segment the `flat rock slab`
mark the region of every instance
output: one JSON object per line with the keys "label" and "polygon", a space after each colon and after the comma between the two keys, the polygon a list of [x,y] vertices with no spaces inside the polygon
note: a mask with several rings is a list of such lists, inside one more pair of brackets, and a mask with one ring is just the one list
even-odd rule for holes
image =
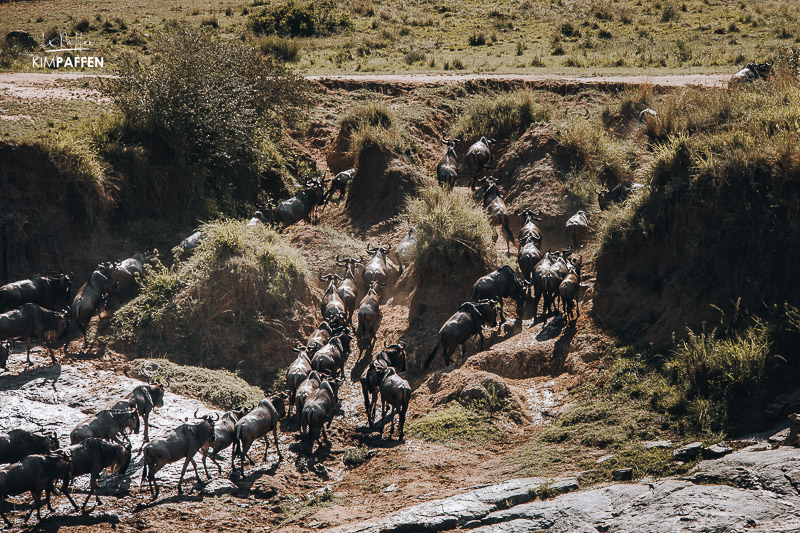
{"label": "flat rock slab", "polygon": [[701,462],[688,479],[702,483],[720,483],[731,484],[744,489],[763,489],[782,495],[798,496],[800,487],[800,450],[792,447],[783,447],[772,450],[763,450],[749,447],[712,461]]}

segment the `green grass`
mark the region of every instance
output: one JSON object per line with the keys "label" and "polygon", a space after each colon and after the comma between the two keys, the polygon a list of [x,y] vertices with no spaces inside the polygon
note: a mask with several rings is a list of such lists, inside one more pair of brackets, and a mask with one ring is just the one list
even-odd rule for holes
{"label": "green grass", "polygon": [[331,490],[325,490],[325,491],[307,500],[297,504],[291,503],[285,503],[282,505],[284,517],[281,523],[285,524],[304,519],[320,509],[337,505],[346,505],[349,500],[347,497],[337,494]]}
{"label": "green grass", "polygon": [[499,140],[508,138],[514,134],[518,135],[535,122],[548,122],[554,111],[548,102],[538,102],[532,91],[519,91],[495,96],[483,95],[467,101],[464,106],[464,112],[450,128],[449,138],[462,138],[467,142],[472,142],[483,136]]}
{"label": "green grass", "polygon": [[485,414],[456,403],[429,413],[407,425],[407,434],[410,436],[441,444],[456,449],[467,447],[481,446],[501,441],[506,437],[502,429],[492,424]]}
{"label": "green grass", "polygon": [[344,450],[343,459],[344,464],[351,467],[356,467],[368,461],[374,454],[374,452],[371,453],[368,447],[364,445],[357,447],[349,447]]}
{"label": "green grass", "polygon": [[397,113],[388,105],[382,101],[372,100],[365,103],[356,105],[347,111],[340,121],[341,134],[349,140],[349,155],[357,162],[360,153],[367,148],[376,148],[380,150],[397,154],[402,154],[412,148],[413,143]]}
{"label": "green grass", "polygon": [[151,377],[163,383],[169,380],[169,390],[173,393],[197,399],[223,410],[229,410],[243,405],[254,406],[264,397],[264,393],[260,388],[250,385],[238,375],[225,370],[214,370],[206,368],[179,365],[165,359],[138,359],[131,362],[130,375],[140,379],[146,380],[150,379],[153,367],[157,365],[158,371]]}

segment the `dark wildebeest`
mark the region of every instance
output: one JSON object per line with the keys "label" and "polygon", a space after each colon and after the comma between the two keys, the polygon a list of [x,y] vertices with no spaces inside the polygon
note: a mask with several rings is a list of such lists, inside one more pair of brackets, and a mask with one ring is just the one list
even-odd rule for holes
{"label": "dark wildebeest", "polygon": [[178,247],[180,251],[184,253],[189,252],[197,248],[206,238],[206,234],[202,231],[197,231],[181,241]]}
{"label": "dark wildebeest", "polygon": [[92,416],[77,424],[70,434],[70,440],[72,445],[78,444],[87,438],[98,438],[106,440],[111,440],[119,444],[124,443],[117,436],[121,434],[126,443],[130,444],[130,440],[124,430],[128,429],[138,434],[140,426],[139,414],[135,409],[115,410],[104,410]]}
{"label": "dark wildebeest", "polygon": [[469,302],[476,302],[489,299],[498,301],[500,309],[500,322],[501,326],[505,322],[505,318],[503,310],[503,298],[514,298],[516,303],[518,319],[521,319],[521,313],[524,306],[524,300],[527,290],[527,282],[519,278],[516,272],[509,265],[504,266],[478,279],[473,286]]}
{"label": "dark wildebeest", "polygon": [[569,269],[565,258],[570,255],[571,249],[563,251],[563,254],[547,252],[534,271],[534,284],[535,296],[534,303],[535,313],[538,312],[538,304],[541,298],[544,298],[542,313],[547,314],[551,312],[556,300],[559,296],[559,286],[568,273]]}
{"label": "dark wildebeest", "polygon": [[744,82],[751,82],[762,78],[766,78],[770,74],[772,65],[769,63],[753,64],[755,63],[748,63],[745,67],[732,76],[731,85]]}
{"label": "dark wildebeest", "polygon": [[542,242],[541,232],[535,223],[537,221],[541,222],[541,209],[535,213],[529,209],[522,209],[513,213],[523,219],[523,225],[517,237],[520,244],[531,241],[535,244],[537,248],[541,248]]}
{"label": "dark wildebeest", "polygon": [[633,193],[642,189],[644,185],[632,182],[624,182],[619,184],[611,190],[605,189],[601,190],[597,189],[598,203],[601,210],[605,210],[613,203],[623,202]]}
{"label": "dark wildebeest", "polygon": [[541,251],[532,240],[527,241],[520,241],[520,247],[518,253],[518,266],[519,264],[521,274],[530,287],[533,283],[533,275],[536,265],[538,264],[542,257]]}
{"label": "dark wildebeest", "polygon": [[26,303],[33,303],[50,310],[59,311],[69,307],[72,277],[68,275],[62,274],[54,276],[47,276],[37,275],[29,279],[7,284],[0,287],[0,313],[17,308]]}
{"label": "dark wildebeest", "polygon": [[397,257],[399,266],[399,273],[402,274],[404,270],[412,261],[417,242],[416,226],[409,226],[408,234],[404,238],[397,246],[395,249],[395,253]]}
{"label": "dark wildebeest", "polygon": [[341,277],[332,273],[324,275],[319,274],[319,280],[329,283],[322,298],[320,307],[323,319],[332,324],[346,321],[346,309],[343,301],[337,292],[336,281],[342,281]]}
{"label": "dark wildebeest", "polygon": [[382,315],[379,304],[379,296],[377,292],[377,282],[371,281],[367,293],[362,300],[358,312],[358,321],[356,333],[357,345],[359,349],[359,360],[361,359],[364,352],[371,353],[376,339],[377,331],[380,325]]}
{"label": "dark wildebeest", "polygon": [[235,467],[235,459],[238,454],[240,458],[241,471],[244,472],[244,461],[246,456],[253,466],[255,462],[249,457],[248,453],[252,443],[263,436],[265,448],[262,462],[266,462],[269,444],[267,435],[272,431],[278,456],[281,461],[283,456],[280,450],[277,432],[280,419],[286,415],[284,400],[286,396],[283,392],[275,395],[270,399],[265,398],[260,401],[256,408],[236,422],[234,433],[234,446],[231,457],[231,468]]}
{"label": "dark wildebeest", "polygon": [[316,389],[318,388],[324,377],[330,377],[330,375],[322,374],[322,375],[313,369],[298,387],[294,399],[294,405],[298,424],[299,426],[303,407],[307,398],[311,396]]}
{"label": "dark wildebeest", "polygon": [[11,343],[3,341],[4,342],[0,342],[0,369],[7,369],[7,361],[9,356],[11,352]]}
{"label": "dark wildebeest", "polygon": [[[305,349],[310,359],[310,357],[323,346],[329,342],[330,338],[334,333],[333,329],[326,321],[322,321],[318,327],[308,339]],[[302,345],[296,342],[296,347],[300,347],[302,350]]]}
{"label": "dark wildebeest", "polygon": [[347,188],[357,171],[354,167],[353,168],[340,172],[332,179],[330,187],[328,191],[325,195],[324,205],[327,205],[331,200],[334,194],[338,192],[339,194],[337,201],[341,200],[345,196]]}
{"label": "dark wildebeest", "polygon": [[281,230],[302,220],[310,222],[312,213],[317,205],[321,203],[324,192],[324,179],[319,178],[315,179],[310,179],[306,178],[304,185],[304,189],[298,192],[290,199],[282,201],[274,210],[274,222]]}
{"label": "dark wildebeest", "polygon": [[399,414],[399,441],[404,441],[404,427],[406,415],[411,395],[411,389],[409,383],[404,379],[397,375],[395,369],[391,367],[384,367],[381,372],[381,379],[379,387],[380,391],[382,404],[381,417],[381,439],[383,436],[383,430],[387,413],[387,406],[391,407],[390,419],[392,419],[389,440],[394,432],[394,420],[395,414]]}
{"label": "dark wildebeest", "polygon": [[257,204],[254,212],[250,220],[248,221],[247,226],[254,226],[263,224],[266,225],[272,225],[274,217],[275,204],[271,201],[267,203]]}
{"label": "dark wildebeest", "polygon": [[[31,366],[30,353],[33,339],[44,341],[54,365],[57,361],[53,349],[55,341],[65,339],[69,327],[70,319],[68,312],[56,312],[45,309],[36,304],[29,303],[23,305],[19,308],[0,315],[0,340],[24,339],[27,347],[27,363]],[[64,349],[66,355],[66,339]]]}
{"label": "dark wildebeest", "polygon": [[395,344],[389,345],[384,340],[384,345],[385,349],[378,352],[375,358],[364,370],[360,378],[364,400],[365,409],[370,427],[372,427],[375,406],[377,402],[377,396],[376,392],[380,383],[380,376],[375,365],[379,363],[393,367],[398,371],[402,372],[406,371],[406,362],[405,343],[400,342]]}
{"label": "dark wildebeest", "polygon": [[325,420],[329,429],[338,401],[338,381],[328,377],[319,386],[306,400],[301,415],[301,435],[307,436],[309,453],[313,452],[313,446],[323,435],[325,441],[329,442],[325,428]]}
{"label": "dark wildebeest", "polygon": [[311,360],[311,368],[321,373],[327,372],[335,376],[338,368],[344,377],[344,367],[350,354],[350,348],[352,337],[348,328],[346,328],[331,338],[329,343],[316,352]]}
{"label": "dark wildebeest", "polygon": [[473,191],[478,173],[487,168],[493,168],[493,165],[490,165],[494,158],[490,146],[496,142],[494,139],[488,139],[482,136],[478,141],[469,147],[466,156],[466,162],[468,166],[472,168],[472,177],[470,183],[470,189]]}
{"label": "dark wildebeest", "polygon": [[464,141],[461,138],[457,139],[442,138],[441,141],[448,146],[446,153],[438,163],[436,168],[438,182],[441,186],[445,186],[453,187],[458,177],[457,155],[455,151],[456,147]]}
{"label": "dark wildebeest", "polygon": [[385,245],[384,247],[374,248],[369,243],[366,251],[372,256],[364,268],[363,275],[364,284],[365,288],[369,287],[372,282],[376,282],[381,287],[386,285],[388,269],[386,262],[386,255],[391,251],[391,246]]}
{"label": "dark wildebeest", "polygon": [[347,325],[351,324],[357,301],[358,288],[355,279],[355,272],[358,265],[364,263],[362,258],[356,259],[352,257],[341,258],[337,255],[336,261],[338,266],[345,266],[346,268],[344,277],[337,288],[337,293],[344,303],[347,316]]}
{"label": "dark wildebeest", "polygon": [[106,302],[108,293],[117,288],[114,280],[116,265],[109,263],[102,263],[91,275],[89,281],[79,289],[71,305],[72,315],[84,338],[84,349],[88,344],[87,329],[92,316],[97,312],[101,304]]}
{"label": "dark wildebeest", "polygon": [[294,405],[296,390],[309,374],[312,370],[311,363],[306,350],[299,344],[292,349],[298,353],[297,357],[288,369],[286,377],[286,387],[289,391],[289,410]]}
{"label": "dark wildebeest", "polygon": [[70,458],[60,449],[59,451],[46,455],[30,455],[19,462],[0,469],[0,516],[8,526],[12,528],[12,523],[6,518],[3,506],[7,496],[14,496],[30,492],[35,503],[25,518],[26,523],[35,508],[38,521],[41,521],[40,509],[41,505],[41,493],[44,489],[46,497],[45,501],[49,511],[54,512],[50,504],[50,495],[54,491],[54,481],[63,478],[69,468]]}
{"label": "dark wildebeest", "polygon": [[571,261],[569,270],[559,287],[559,291],[564,312],[568,320],[572,319],[573,308],[576,308],[577,312],[573,322],[575,322],[580,315],[580,311],[578,298],[579,294],[581,279],[582,256],[579,256],[578,260]]}
{"label": "dark wildebeest", "polygon": [[96,438],[91,438],[83,441],[79,444],[68,447],[65,451],[70,458],[70,466],[64,477],[61,492],[65,494],[76,510],[80,509],[69,493],[69,484],[78,476],[90,474],[90,490],[80,510],[85,511],[87,503],[94,493],[97,506],[102,504],[99,497],[97,483],[100,473],[109,467],[112,475],[125,473],[130,463],[132,454],[130,446],[124,446],[107,442]]}
{"label": "dark wildebeest", "polygon": [[143,452],[144,466],[141,479],[141,484],[147,478],[153,499],[157,499],[161,491],[154,475],[165,465],[185,458],[178,483],[178,495],[182,494],[181,484],[189,462],[193,465],[196,477],[199,482],[200,478],[194,457],[197,452],[213,443],[215,438],[214,427],[215,422],[219,420],[219,414],[216,415],[216,419],[209,415],[198,417],[196,410],[193,417],[202,421],[196,424],[184,423],[164,437],[155,439],[146,445]]}
{"label": "dark wildebeest", "polygon": [[215,459],[219,452],[225,449],[233,444],[235,436],[235,428],[236,424],[250,409],[244,406],[240,406],[225,413],[221,418],[219,423],[215,424],[215,437],[213,443],[202,449],[204,469],[207,471],[206,460],[207,456],[211,456],[213,462],[218,466],[218,470],[221,475],[222,469],[220,463]]}
{"label": "dark wildebeest", "polygon": [[149,416],[153,409],[163,407],[163,401],[166,387],[169,387],[169,377],[166,386],[162,383],[145,385],[138,386],[124,399],[117,402],[111,409],[120,410],[135,409],[138,414],[143,418],[144,424],[144,433],[142,446],[149,441]]}
{"label": "dark wildebeest", "polygon": [[440,346],[443,350],[442,354],[447,367],[450,363],[450,357],[460,344],[463,358],[465,351],[465,344],[475,333],[480,336],[481,350],[484,350],[484,338],[482,332],[483,325],[488,324],[492,327],[497,327],[496,303],[493,299],[476,302],[466,302],[461,305],[456,313],[451,316],[439,330],[437,345],[429,355],[423,368],[428,368]]}
{"label": "dark wildebeest", "polygon": [[118,295],[133,295],[138,289],[140,283],[145,273],[144,266],[149,261],[155,257],[155,254],[137,254],[132,257],[115,264],[116,268],[111,271],[111,276],[114,286],[114,293]]}
{"label": "dark wildebeest", "polygon": [[588,215],[584,210],[579,210],[576,214],[570,217],[566,223],[565,234],[567,243],[574,248],[579,248],[581,244],[585,241],[589,233],[589,228]]}
{"label": "dark wildebeest", "polygon": [[27,456],[36,454],[41,455],[46,455],[55,450],[60,446],[55,432],[51,432],[45,435],[41,435],[20,429],[14,429],[5,434],[0,434],[0,464],[11,463],[15,463]]}
{"label": "dark wildebeest", "polygon": [[[510,243],[516,246],[516,242],[510,227],[510,220],[507,212],[507,208],[503,200],[500,196],[501,192],[494,178],[490,176],[478,180],[478,182],[487,183],[483,196],[483,204],[489,216],[491,226],[500,226],[507,244],[507,253],[510,254]],[[496,241],[498,237],[495,229],[492,240]]]}

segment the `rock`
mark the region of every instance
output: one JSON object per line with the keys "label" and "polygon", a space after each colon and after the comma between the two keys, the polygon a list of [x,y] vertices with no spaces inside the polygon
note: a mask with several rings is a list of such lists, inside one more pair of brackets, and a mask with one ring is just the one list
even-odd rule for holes
{"label": "rock", "polygon": [[726,455],[732,452],[734,450],[719,443],[702,449],[702,454],[704,459],[715,459]]}
{"label": "rock", "polygon": [[21,30],[12,30],[6,34],[5,40],[8,45],[14,45],[20,48],[28,50],[33,50],[39,46],[36,40],[29,32]]}
{"label": "rock", "polygon": [[204,486],[200,492],[204,495],[209,496],[219,496],[229,494],[233,494],[239,492],[239,487],[231,481],[225,478],[214,478]]}
{"label": "rock", "polygon": [[396,491],[398,488],[399,487],[395,484],[392,484],[383,489],[384,494],[385,493],[388,493]]}
{"label": "rock", "polygon": [[614,458],[615,456],[614,454],[610,454],[601,457],[597,459],[596,464],[601,464],[606,462]]}
{"label": "rock", "polygon": [[702,443],[698,442],[694,442],[677,449],[673,451],[673,457],[677,459],[687,461],[692,460],[699,456],[702,451],[703,447]]}
{"label": "rock", "polygon": [[768,438],[768,442],[772,444],[781,444],[789,436],[790,432],[790,428],[786,428],[774,434]]}
{"label": "rock", "polygon": [[646,450],[661,448],[668,448],[672,447],[672,441],[666,440],[660,441],[647,441],[643,443]]}
{"label": "rock", "polygon": [[633,468],[623,468],[621,469],[617,469],[612,472],[612,479],[616,481],[629,481],[633,479]]}
{"label": "rock", "polygon": [[717,460],[700,463],[688,479],[696,482],[709,483],[723,483],[750,490],[766,490],[776,494],[797,496],[796,483],[786,474],[796,470],[800,470],[800,454],[793,448],[784,447],[772,450],[760,451],[746,449],[731,453]]}

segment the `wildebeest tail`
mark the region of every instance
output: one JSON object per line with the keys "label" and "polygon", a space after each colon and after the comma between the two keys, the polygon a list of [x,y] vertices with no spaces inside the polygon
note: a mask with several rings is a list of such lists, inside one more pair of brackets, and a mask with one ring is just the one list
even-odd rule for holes
{"label": "wildebeest tail", "polygon": [[231,457],[232,461],[236,456],[241,454],[241,426],[235,427],[234,440]]}
{"label": "wildebeest tail", "polygon": [[507,214],[501,214],[501,223],[506,240],[516,246],[516,241],[514,236],[510,228],[510,220]]}
{"label": "wildebeest tail", "polygon": [[423,368],[426,369],[429,367],[432,361],[439,349],[441,342],[437,342],[437,343],[434,349],[428,356],[426,360]]}
{"label": "wildebeest tail", "polygon": [[144,459],[143,463],[143,467],[142,474],[140,482],[140,487],[142,486],[146,478],[148,470],[148,466],[146,457],[146,453]]}

